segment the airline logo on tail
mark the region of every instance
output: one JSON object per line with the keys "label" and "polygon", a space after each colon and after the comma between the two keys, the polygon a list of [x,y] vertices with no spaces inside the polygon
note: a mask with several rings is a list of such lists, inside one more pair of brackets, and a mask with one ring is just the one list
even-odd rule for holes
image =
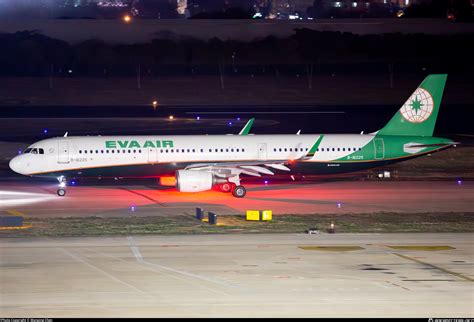
{"label": "airline logo on tail", "polygon": [[433,111],[433,105],[434,107],[433,99],[430,93],[426,90],[422,88],[418,88],[410,97],[405,103],[400,110],[403,117],[408,121],[412,123],[421,123],[429,118]]}

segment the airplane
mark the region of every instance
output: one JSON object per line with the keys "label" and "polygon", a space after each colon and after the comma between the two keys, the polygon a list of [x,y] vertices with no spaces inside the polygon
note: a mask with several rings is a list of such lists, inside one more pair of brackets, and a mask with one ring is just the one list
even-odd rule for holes
{"label": "airplane", "polygon": [[23,175],[35,177],[53,177],[59,181],[58,196],[66,196],[66,178],[93,177],[156,178],[174,175],[177,190],[181,192],[199,192],[217,188],[223,192],[231,192],[234,197],[241,198],[246,195],[246,189],[241,183],[241,175],[255,176],[272,175],[276,172],[307,174],[324,174],[345,173],[383,166],[433,153],[453,146],[458,143],[446,138],[434,137],[433,133],[447,77],[446,73],[428,75],[387,124],[380,130],[367,134],[304,134],[299,131],[295,134],[255,135],[249,134],[253,119],[249,121],[238,135],[186,135],[102,136],[69,136],[50,138],[32,144],[20,155],[13,158],[8,165],[13,171]]}

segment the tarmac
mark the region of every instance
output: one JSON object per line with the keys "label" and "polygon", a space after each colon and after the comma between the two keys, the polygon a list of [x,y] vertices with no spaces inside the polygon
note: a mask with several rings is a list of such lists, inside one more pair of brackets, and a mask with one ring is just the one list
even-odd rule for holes
{"label": "tarmac", "polygon": [[0,211],[31,217],[78,217],[99,216],[103,217],[122,216],[169,216],[186,213],[193,214],[196,207],[202,207],[207,211],[212,211],[220,215],[244,214],[246,210],[272,210],[274,215],[289,214],[330,214],[391,212],[403,214],[433,212],[471,212],[474,208],[474,182],[468,181],[361,181],[271,182],[267,184],[256,182],[247,185],[247,196],[241,199],[233,197],[230,193],[211,191],[196,193],[180,193],[173,187],[160,187],[153,181],[148,185],[122,185],[119,180],[115,185],[80,185],[68,187],[66,197],[56,196],[57,182],[39,182],[23,178],[19,180],[1,180],[0,185]]}
{"label": "tarmac", "polygon": [[246,235],[205,235],[91,238],[3,239],[0,245],[0,311],[3,317],[275,317],[474,317],[474,242],[472,234],[327,234],[316,235],[294,234]]}

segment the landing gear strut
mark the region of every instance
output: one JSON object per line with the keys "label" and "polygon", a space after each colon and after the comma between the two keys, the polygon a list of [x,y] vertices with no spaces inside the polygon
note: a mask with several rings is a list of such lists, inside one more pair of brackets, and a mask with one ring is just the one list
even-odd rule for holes
{"label": "landing gear strut", "polygon": [[229,177],[228,179],[231,190],[233,196],[237,198],[243,198],[246,194],[246,189],[240,183],[240,179],[239,175],[234,175],[236,176]]}
{"label": "landing gear strut", "polygon": [[66,194],[66,189],[65,189],[67,181],[65,177],[63,176],[62,176],[58,178],[59,184],[58,190],[57,191],[57,195],[61,197],[65,196]]}

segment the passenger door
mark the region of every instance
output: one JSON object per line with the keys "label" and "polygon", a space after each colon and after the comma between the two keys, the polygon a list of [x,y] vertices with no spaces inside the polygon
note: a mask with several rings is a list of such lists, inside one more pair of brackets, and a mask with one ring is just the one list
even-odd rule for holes
{"label": "passenger door", "polygon": [[64,140],[58,142],[58,163],[64,164],[70,162],[69,157],[69,142]]}
{"label": "passenger door", "polygon": [[376,160],[379,160],[384,159],[384,142],[382,138],[375,138],[374,141],[374,156]]}

